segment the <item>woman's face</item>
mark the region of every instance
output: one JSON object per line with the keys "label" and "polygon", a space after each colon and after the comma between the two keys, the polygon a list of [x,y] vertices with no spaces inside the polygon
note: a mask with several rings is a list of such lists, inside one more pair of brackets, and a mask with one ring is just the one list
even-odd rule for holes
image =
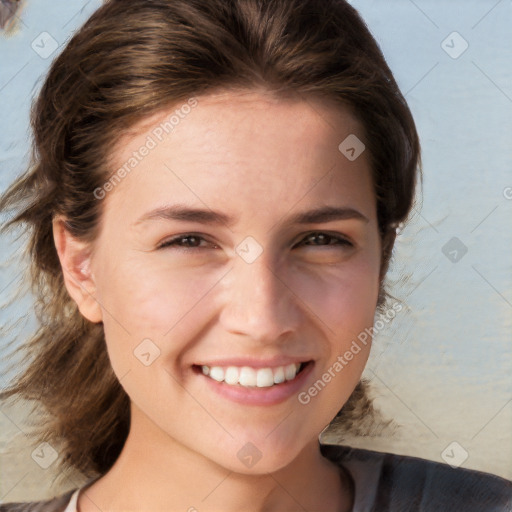
{"label": "woman's face", "polygon": [[[224,93],[200,97],[188,107],[179,105],[145,121],[136,134],[125,135],[113,152],[113,171],[127,165],[106,193],[100,233],[94,246],[90,267],[112,367],[132,402],[132,432],[148,445],[179,445],[238,473],[265,473],[286,466],[307,447],[317,446],[318,436],[347,399],[360,378],[368,356],[369,343],[348,359],[345,355],[360,332],[372,326],[379,288],[380,246],[373,189],[367,151],[354,158],[362,147],[353,136],[364,139],[361,126],[346,110],[316,101],[282,101],[257,92]],[[303,369],[295,376],[298,364]]]}

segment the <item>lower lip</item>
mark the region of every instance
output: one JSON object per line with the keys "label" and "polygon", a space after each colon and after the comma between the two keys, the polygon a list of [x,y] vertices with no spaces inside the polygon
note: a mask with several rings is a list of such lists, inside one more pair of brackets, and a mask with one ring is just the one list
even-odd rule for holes
{"label": "lower lip", "polygon": [[206,376],[199,370],[197,371],[198,375],[207,381],[207,385],[216,393],[226,398],[235,402],[247,405],[259,405],[261,406],[278,404],[284,402],[292,396],[297,394],[312,371],[315,362],[309,361],[305,366],[301,372],[292,380],[280,384],[262,388],[254,387],[245,387],[238,385],[230,385],[223,382],[218,382],[211,378]]}

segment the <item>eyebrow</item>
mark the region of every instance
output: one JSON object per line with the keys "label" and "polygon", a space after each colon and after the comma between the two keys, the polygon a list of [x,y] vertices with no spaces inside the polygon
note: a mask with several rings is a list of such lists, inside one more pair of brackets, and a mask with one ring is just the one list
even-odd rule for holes
{"label": "eyebrow", "polygon": [[[224,225],[231,228],[235,223],[235,219],[232,217],[223,213],[209,209],[196,208],[179,204],[161,207],[153,210],[141,216],[134,224],[134,226],[149,220],[171,220],[187,222],[194,222],[211,225]],[[323,206],[306,211],[297,213],[288,219],[288,223],[293,224],[310,224],[325,223],[338,220],[346,220],[353,219],[363,221],[368,223],[369,219],[356,209],[348,207]]]}

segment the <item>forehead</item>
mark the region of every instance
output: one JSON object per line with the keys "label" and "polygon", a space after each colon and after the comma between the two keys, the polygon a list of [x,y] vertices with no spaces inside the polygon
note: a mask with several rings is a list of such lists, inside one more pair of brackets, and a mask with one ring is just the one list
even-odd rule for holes
{"label": "forehead", "polygon": [[[198,97],[185,99],[144,119],[128,129],[113,148],[111,167],[115,168],[131,157],[131,152],[143,146],[148,136],[161,148],[171,146],[173,139],[180,143],[180,152],[185,153],[187,148],[199,156],[213,158],[227,156],[222,150],[228,146],[232,151],[242,143],[244,154],[256,153],[264,157],[266,149],[274,149],[280,145],[283,153],[287,150],[294,154],[300,154],[309,149],[308,153],[326,151],[338,157],[338,144],[351,134],[357,134],[360,139],[364,139],[364,128],[349,108],[331,100],[295,94],[296,95],[283,97],[264,90],[219,91]],[[265,146],[258,146],[262,142],[266,142]],[[186,145],[182,144],[186,138]]]}
{"label": "forehead", "polygon": [[170,202],[178,198],[208,206],[212,203],[226,203],[229,199],[233,205],[250,210],[250,203],[259,202],[261,207],[271,207],[275,212],[279,204],[288,207],[305,197],[332,196],[344,192],[354,199],[368,193],[371,182],[367,156],[364,152],[356,161],[350,161],[340,152],[339,145],[349,137],[357,136],[358,140],[365,140],[362,126],[349,110],[333,102],[305,97],[279,98],[261,91],[225,91],[195,98],[195,102],[185,101],[145,119],[120,138],[113,151],[111,165],[112,171],[125,167],[128,162],[135,164],[126,177],[107,198],[109,202],[120,201],[122,195],[136,197],[138,203]]}

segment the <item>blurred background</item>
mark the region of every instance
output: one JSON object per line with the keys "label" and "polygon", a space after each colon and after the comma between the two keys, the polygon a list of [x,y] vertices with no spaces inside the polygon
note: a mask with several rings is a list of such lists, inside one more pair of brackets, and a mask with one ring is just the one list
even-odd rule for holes
{"label": "blurred background", "polygon": [[[398,236],[388,280],[390,292],[404,307],[377,335],[364,377],[371,381],[375,404],[384,417],[395,419],[395,428],[374,436],[337,438],[326,432],[323,442],[341,442],[358,447],[410,455],[497,474],[512,479],[512,126],[512,2],[508,0],[352,0],[378,41],[412,110],[422,142],[424,179],[411,220]],[[27,0],[21,2],[0,0],[0,152],[0,191],[25,169],[29,155],[29,109],[50,64],[74,31],[101,5],[101,1]],[[82,483],[77,475],[65,474],[57,481],[51,452],[46,469],[37,460],[37,453],[49,448],[29,445],[26,423],[32,419],[28,408],[0,405],[0,502],[45,498]],[[30,296],[18,291],[22,268],[16,239],[4,237],[0,240],[0,325],[9,326],[0,330],[1,355],[10,339],[31,332],[35,327]],[[5,360],[0,361],[0,387],[10,379]]]}

